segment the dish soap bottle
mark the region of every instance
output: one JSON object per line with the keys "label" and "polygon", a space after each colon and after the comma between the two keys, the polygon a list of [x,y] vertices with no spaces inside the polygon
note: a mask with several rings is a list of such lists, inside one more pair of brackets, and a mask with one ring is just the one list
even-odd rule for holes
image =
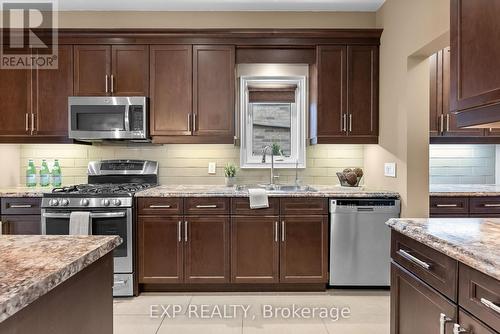
{"label": "dish soap bottle", "polygon": [[28,163],[28,166],[26,172],[26,186],[29,187],[35,187],[36,185],[36,168],[34,164],[34,161],[30,159]]}
{"label": "dish soap bottle", "polygon": [[50,182],[50,173],[46,160],[42,160],[42,163],[40,171],[40,186],[45,187],[45,186],[49,186]]}
{"label": "dish soap bottle", "polygon": [[54,162],[54,166],[53,166],[51,174],[52,174],[52,186],[55,187],[60,187],[62,183],[62,176],[61,169],[59,163],[60,162],[56,159]]}

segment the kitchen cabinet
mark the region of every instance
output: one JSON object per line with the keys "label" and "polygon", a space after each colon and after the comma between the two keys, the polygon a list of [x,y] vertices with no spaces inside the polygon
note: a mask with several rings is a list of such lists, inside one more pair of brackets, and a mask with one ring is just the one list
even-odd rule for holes
{"label": "kitchen cabinet", "polygon": [[430,217],[439,217],[443,218],[448,217],[496,217],[500,215],[500,197],[496,196],[485,196],[481,197],[473,196],[469,197],[465,196],[456,197],[454,196],[430,196]]}
{"label": "kitchen cabinet", "polygon": [[500,13],[500,0],[483,1],[469,0],[451,0],[450,36],[451,48],[451,77],[450,94],[451,110],[458,113],[457,117],[458,127],[499,122],[500,104],[500,77],[497,73],[500,63],[500,45],[497,41],[500,28],[497,18]]}
{"label": "kitchen cabinet", "polygon": [[36,142],[45,143],[67,141],[67,130],[68,126],[67,115],[67,97],[73,94],[72,73],[73,62],[72,45],[60,45],[58,53],[58,69],[42,69],[37,67],[27,70],[1,70],[0,92],[3,94],[0,100],[0,107],[2,111],[0,118],[0,141],[9,142]]}
{"label": "kitchen cabinet", "polygon": [[145,45],[75,45],[74,50],[74,84],[76,96],[149,96],[149,82],[148,78],[149,66],[149,47]]}
{"label": "kitchen cabinet", "polygon": [[379,50],[377,46],[338,46],[322,45],[317,47],[317,65],[312,80],[316,81],[317,91],[317,116],[312,118],[312,143],[378,143],[378,90]]}
{"label": "kitchen cabinet", "polygon": [[154,143],[232,143],[234,139],[234,126],[235,56],[234,46],[222,45],[157,45],[150,48],[151,67],[150,71],[151,89],[151,132]]}
{"label": "kitchen cabinet", "polygon": [[23,198],[9,197],[0,199],[0,209],[1,215],[0,219],[1,223],[1,230],[2,234],[26,235],[41,234],[41,198]]}

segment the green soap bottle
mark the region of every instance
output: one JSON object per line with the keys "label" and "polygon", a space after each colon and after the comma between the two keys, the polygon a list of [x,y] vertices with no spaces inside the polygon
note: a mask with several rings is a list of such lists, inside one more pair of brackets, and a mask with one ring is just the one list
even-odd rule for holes
{"label": "green soap bottle", "polygon": [[35,187],[37,183],[36,180],[36,168],[33,160],[30,159],[28,165],[26,172],[26,186],[29,187]]}
{"label": "green soap bottle", "polygon": [[52,186],[55,187],[60,187],[62,184],[62,176],[61,169],[59,163],[60,162],[56,159],[54,162],[54,165],[51,173],[52,175]]}

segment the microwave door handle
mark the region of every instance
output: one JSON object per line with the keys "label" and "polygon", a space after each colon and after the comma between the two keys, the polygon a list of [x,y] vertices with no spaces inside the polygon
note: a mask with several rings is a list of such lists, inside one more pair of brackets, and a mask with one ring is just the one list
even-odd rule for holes
{"label": "microwave door handle", "polygon": [[131,130],[130,126],[131,110],[131,105],[127,105],[126,109],[125,118],[125,130],[128,132],[132,131]]}

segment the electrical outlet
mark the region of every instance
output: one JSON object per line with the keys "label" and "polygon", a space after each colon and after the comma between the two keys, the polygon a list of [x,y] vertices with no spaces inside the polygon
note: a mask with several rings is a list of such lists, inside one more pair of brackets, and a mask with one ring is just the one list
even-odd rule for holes
{"label": "electrical outlet", "polygon": [[209,162],[208,167],[208,174],[216,174],[216,163],[214,162]]}
{"label": "electrical outlet", "polygon": [[388,177],[396,177],[396,163],[385,163],[384,166],[384,175]]}

